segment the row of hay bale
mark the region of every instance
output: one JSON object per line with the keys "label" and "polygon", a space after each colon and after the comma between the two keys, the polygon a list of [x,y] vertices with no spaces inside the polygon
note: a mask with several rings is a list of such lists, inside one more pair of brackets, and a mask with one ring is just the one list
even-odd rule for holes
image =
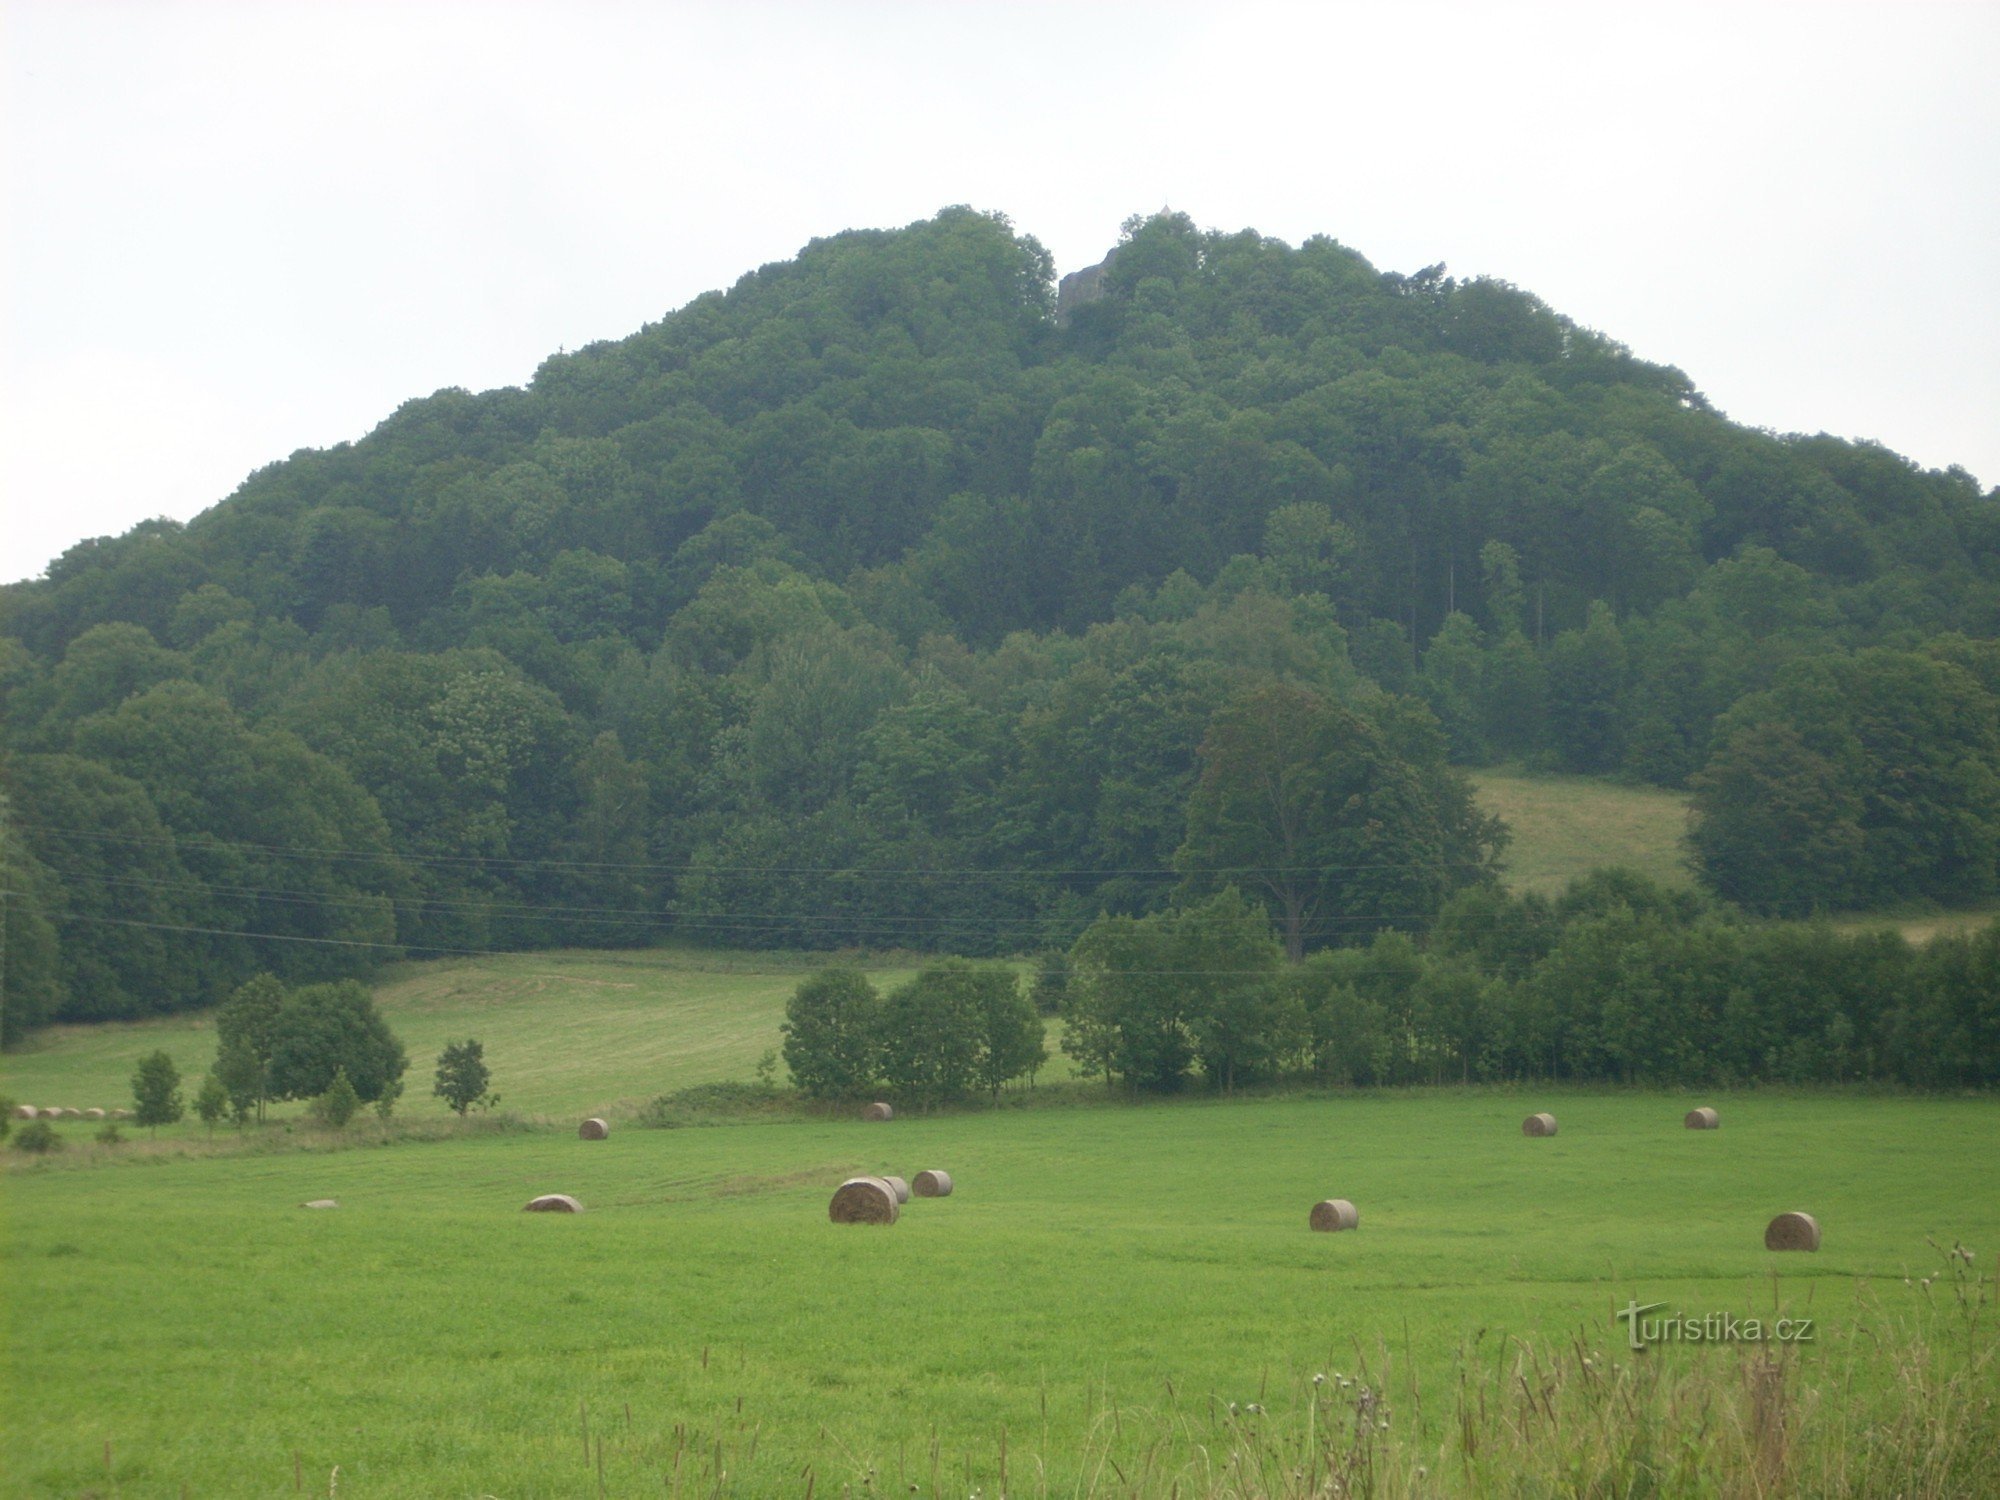
{"label": "row of hay bale", "polygon": [[29,1121],[38,1119],[50,1121],[72,1119],[102,1120],[109,1119],[123,1120],[132,1118],[132,1111],[120,1108],[108,1110],[96,1107],[83,1109],[55,1106],[43,1107],[24,1104],[15,1107],[12,1113],[15,1119]]}
{"label": "row of hay bale", "polygon": [[[1817,1252],[1821,1242],[1820,1227],[1812,1215],[1800,1212],[1786,1212],[1774,1217],[1765,1230],[1765,1245],[1768,1250]],[[1309,1214],[1309,1226],[1315,1232],[1339,1232],[1358,1228],[1358,1211],[1351,1201],[1343,1199],[1328,1199],[1315,1204]]]}
{"label": "row of hay bale", "polygon": [[[1523,1122],[1522,1131],[1525,1136],[1538,1138],[1554,1137],[1559,1127],[1554,1116],[1546,1111],[1529,1115]],[[1713,1107],[1699,1107],[1686,1113],[1683,1120],[1684,1128],[1692,1130],[1714,1130],[1719,1128],[1719,1114]]]}
{"label": "row of hay bale", "polygon": [[832,1222],[844,1224],[892,1224],[898,1221],[902,1205],[908,1203],[912,1197],[940,1198],[950,1196],[954,1187],[950,1173],[939,1169],[930,1169],[918,1173],[911,1181],[892,1175],[865,1175],[848,1179],[837,1188],[829,1204],[829,1217]]}

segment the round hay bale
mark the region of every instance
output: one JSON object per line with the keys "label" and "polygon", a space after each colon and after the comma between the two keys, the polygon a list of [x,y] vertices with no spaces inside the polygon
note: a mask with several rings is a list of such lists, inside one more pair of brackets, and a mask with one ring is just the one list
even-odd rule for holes
{"label": "round hay bale", "polygon": [[1821,1230],[1813,1216],[1802,1212],[1785,1212],[1771,1220],[1765,1231],[1765,1248],[1771,1251],[1795,1251],[1816,1252],[1820,1248]]}
{"label": "round hay bale", "polygon": [[580,1138],[586,1140],[603,1140],[608,1138],[609,1131],[607,1122],[601,1118],[591,1117],[581,1121],[578,1133]]}
{"label": "round hay bale", "polygon": [[300,1207],[311,1210],[324,1210],[335,1209],[339,1206],[337,1200],[331,1199],[319,1199],[305,1202]]}
{"label": "round hay bale", "polygon": [[890,1185],[896,1194],[898,1203],[905,1204],[910,1201],[911,1189],[907,1180],[899,1176],[885,1175],[881,1179]]}
{"label": "round hay bale", "polygon": [[1311,1211],[1309,1222],[1312,1230],[1323,1232],[1336,1232],[1358,1228],[1358,1211],[1352,1201],[1341,1199],[1319,1201]]}
{"label": "round hay bale", "polygon": [[13,1111],[13,1118],[21,1120],[33,1120],[40,1117],[41,1112],[38,1107],[26,1104],[16,1105]]}
{"label": "round hay bale", "polygon": [[1719,1116],[1716,1110],[1710,1107],[1701,1107],[1687,1113],[1684,1118],[1684,1127],[1691,1130],[1713,1130],[1719,1128]]}
{"label": "round hay bale", "polygon": [[107,1113],[103,1108],[91,1107],[82,1111],[82,1118],[93,1120],[103,1120],[107,1118]]}
{"label": "round hay bale", "polygon": [[1530,1115],[1523,1122],[1522,1131],[1525,1136],[1534,1137],[1551,1137],[1557,1134],[1557,1122],[1552,1114],[1543,1112]]}
{"label": "round hay bale", "polygon": [[539,1212],[581,1213],[584,1207],[576,1198],[565,1194],[545,1194],[531,1200],[523,1207],[526,1212]]}
{"label": "round hay bale", "polygon": [[830,1201],[829,1216],[832,1222],[844,1224],[894,1224],[899,1217],[900,1203],[895,1187],[880,1177],[865,1176],[849,1179],[841,1184]]}
{"label": "round hay bale", "polygon": [[111,1111],[111,1118],[117,1120],[125,1120],[133,1118],[133,1112],[127,1109],[121,1108],[116,1108]]}
{"label": "round hay bale", "polygon": [[893,1107],[886,1102],[876,1101],[866,1106],[861,1114],[864,1121],[877,1122],[893,1120],[894,1114]]}
{"label": "round hay bale", "polygon": [[953,1182],[949,1173],[942,1170],[925,1170],[917,1174],[912,1182],[912,1190],[917,1197],[947,1197],[953,1192]]}
{"label": "round hay bale", "polygon": [[73,1107],[62,1107],[59,1112],[62,1119],[77,1119],[82,1118],[82,1111]]}

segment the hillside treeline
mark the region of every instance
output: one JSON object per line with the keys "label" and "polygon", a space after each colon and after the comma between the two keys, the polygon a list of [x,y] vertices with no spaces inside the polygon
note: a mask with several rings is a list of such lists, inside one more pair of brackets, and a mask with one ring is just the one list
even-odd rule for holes
{"label": "hillside treeline", "polygon": [[[1067,944],[1103,911],[1138,916],[1237,882],[1278,921],[1295,956],[1381,928],[1420,929],[1455,890],[1490,879],[1502,836],[1478,819],[1450,766],[1498,757],[1695,788],[1703,867],[1729,898],[1785,915],[1897,897],[1973,900],[1995,889],[2000,504],[1961,471],[1924,472],[1879,447],[1742,430],[1709,408],[1693,385],[1502,283],[1381,272],[1338,243],[1205,233],[1171,214],[1129,224],[1097,299],[1057,320],[1048,255],[998,218],[956,208],[902,231],[840,234],[622,340],[551,358],[526,388],[413,400],[363,440],[274,463],[198,519],[84,543],[0,598],[9,1036],[46,1018],[141,1014],[211,1001],[259,970],[319,982],[398,953],[686,937],[741,945],[906,946],[982,954]],[[1316,747],[1263,827],[1242,802],[1260,724],[1299,723]],[[1347,790],[1316,809],[1297,781]]]}

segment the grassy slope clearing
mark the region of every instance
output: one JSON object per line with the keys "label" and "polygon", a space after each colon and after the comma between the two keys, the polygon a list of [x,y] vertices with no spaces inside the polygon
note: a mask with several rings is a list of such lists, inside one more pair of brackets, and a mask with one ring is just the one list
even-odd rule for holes
{"label": "grassy slope clearing", "polygon": [[1514,832],[1507,853],[1507,883],[1516,890],[1556,895],[1570,880],[1611,865],[1629,867],[1667,886],[1684,887],[1692,883],[1680,846],[1689,802],[1684,794],[1658,788],[1624,785],[1592,777],[1525,774],[1497,769],[1470,772],[1482,810],[1501,816]]}
{"label": "grassy slope clearing", "polygon": [[[1619,1358],[1612,1309],[1630,1297],[1695,1314],[1810,1310],[1825,1336],[1803,1353],[1802,1375],[1853,1404],[1890,1379],[1869,1338],[1927,1305],[1902,1279],[1938,1268],[1926,1235],[2000,1249],[2000,1114],[1987,1099],[1721,1097],[1722,1131],[1683,1131],[1681,1097],[1470,1092],[1009,1111],[866,1124],[846,1119],[673,1131],[622,1130],[600,1145],[564,1133],[486,1134],[401,1148],[10,1173],[7,1182],[4,1495],[290,1493],[295,1452],[310,1491],[365,1496],[594,1494],[600,1439],[606,1495],[713,1494],[803,1494],[809,1467],[821,1493],[998,1493],[1004,1428],[1017,1494],[1069,1494],[1102,1447],[1167,1484],[1228,1445],[1228,1401],[1290,1408],[1316,1372],[1368,1370],[1392,1391],[1397,1422],[1432,1460],[1450,1435],[1457,1360],[1505,1361],[1508,1334],[1583,1341]],[[913,1202],[890,1230],[828,1225],[826,1196],[848,1172],[949,1167],[960,1187],[951,1200]],[[1759,1235],[1771,1213],[1796,1206],[1818,1214],[1827,1238],[1819,1256],[1768,1256]],[[1332,1194],[1361,1206],[1359,1233],[1308,1234],[1308,1206]],[[519,1213],[531,1193],[573,1192],[589,1209],[577,1219]],[[1524,1140],[1520,1116],[1546,1106],[1561,1119],[1558,1138]],[[333,1213],[296,1207],[322,1195],[341,1200]],[[1678,1349],[1671,1362],[1737,1357]]]}
{"label": "grassy slope clearing", "polygon": [[[376,983],[378,1003],[412,1060],[399,1113],[422,1116],[447,1112],[430,1093],[436,1056],[448,1042],[479,1038],[504,1108],[532,1115],[611,1112],[687,1085],[750,1077],[762,1052],[779,1045],[784,1006],[803,973],[825,958],[752,954],[697,954],[657,949],[644,952],[563,951],[398,964]],[[0,1092],[33,1104],[84,1107],[130,1105],[130,1078],[140,1056],[158,1047],[167,1050],[181,1070],[187,1097],[215,1058],[213,1019],[205,1013],[133,1023],[55,1027],[33,1039],[26,1049],[0,1056]],[[900,983],[909,968],[871,968],[878,987]]]}
{"label": "grassy slope clearing", "polygon": [[[1621,784],[1593,777],[1527,774],[1489,769],[1470,772],[1481,807],[1504,818],[1513,830],[1505,879],[1512,889],[1555,895],[1572,879],[1611,865],[1634,869],[1671,888],[1693,885],[1681,845],[1689,803],[1685,794],[1659,788]],[[1833,919],[1836,928],[1858,930],[1895,926],[1909,941],[1922,943],[1937,935],[1972,931],[2000,916],[2000,903],[1961,911],[1912,913],[1893,911],[1849,914]]]}

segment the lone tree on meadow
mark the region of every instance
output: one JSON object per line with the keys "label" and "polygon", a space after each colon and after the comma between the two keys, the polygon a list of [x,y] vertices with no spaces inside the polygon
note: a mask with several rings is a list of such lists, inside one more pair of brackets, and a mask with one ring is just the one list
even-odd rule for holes
{"label": "lone tree on meadow", "polygon": [[177,1121],[183,1116],[179,1071],[165,1050],[157,1050],[141,1060],[132,1080],[135,1109],[135,1124],[152,1128]]}
{"label": "lone tree on meadow", "polygon": [[471,1106],[485,1097],[490,1079],[489,1069],[484,1065],[482,1044],[473,1038],[464,1042],[448,1044],[438,1057],[433,1092],[463,1118]]}

